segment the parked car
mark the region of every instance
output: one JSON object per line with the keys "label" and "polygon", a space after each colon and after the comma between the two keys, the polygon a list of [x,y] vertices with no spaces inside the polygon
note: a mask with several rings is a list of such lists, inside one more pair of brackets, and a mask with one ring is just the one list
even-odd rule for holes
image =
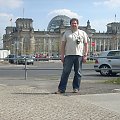
{"label": "parked car", "polygon": [[93,53],[87,56],[87,60],[96,60],[96,56],[97,58],[99,54],[97,53]]}
{"label": "parked car", "polygon": [[101,53],[98,57],[98,59],[97,57],[95,61],[94,70],[97,72],[101,72],[99,73],[103,76],[114,76],[119,73],[120,73],[120,50],[108,50],[110,51],[105,51],[101,52]]}
{"label": "parked car", "polygon": [[4,59],[8,61],[10,62],[8,63],[15,64],[16,63],[17,55],[15,54],[11,54],[9,55]]}
{"label": "parked car", "polygon": [[34,58],[32,56],[26,55],[23,55],[19,56],[19,57],[17,61],[18,64],[25,64],[25,61],[27,65],[32,64],[33,66],[34,62]]}
{"label": "parked car", "polygon": [[36,54],[35,56],[35,60],[38,61],[48,61],[49,59],[48,55],[42,54]]}

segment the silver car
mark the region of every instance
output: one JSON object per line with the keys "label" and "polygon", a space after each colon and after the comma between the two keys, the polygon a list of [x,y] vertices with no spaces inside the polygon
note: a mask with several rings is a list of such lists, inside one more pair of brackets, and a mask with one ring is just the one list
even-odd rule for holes
{"label": "silver car", "polygon": [[118,73],[120,73],[120,50],[108,50],[110,51],[105,51],[101,52],[101,54],[96,58],[95,62],[94,69],[96,72],[101,72],[99,73],[103,76],[114,76]]}
{"label": "silver car", "polygon": [[26,65],[32,64],[33,66],[34,60],[32,57],[33,56],[25,55],[21,55],[17,60],[18,64],[28,64]]}

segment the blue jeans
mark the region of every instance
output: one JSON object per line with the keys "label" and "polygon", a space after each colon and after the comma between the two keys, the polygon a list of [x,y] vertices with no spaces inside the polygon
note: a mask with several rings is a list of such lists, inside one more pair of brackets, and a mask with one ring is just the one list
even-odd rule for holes
{"label": "blue jeans", "polygon": [[60,82],[58,88],[59,90],[65,92],[68,80],[68,78],[72,69],[73,64],[74,66],[74,75],[73,84],[72,82],[73,89],[78,89],[79,90],[80,89],[80,85],[82,73],[81,74],[82,66],[82,56],[76,55],[67,55],[69,56],[65,56],[65,57],[63,65],[63,72],[62,73]]}

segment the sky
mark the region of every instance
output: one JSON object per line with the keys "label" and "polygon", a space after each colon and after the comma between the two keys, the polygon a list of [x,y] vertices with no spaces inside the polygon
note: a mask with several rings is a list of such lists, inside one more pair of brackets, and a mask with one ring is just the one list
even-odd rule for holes
{"label": "sky", "polygon": [[120,22],[120,0],[0,0],[0,42],[2,39],[3,34],[5,34],[5,28],[8,26],[15,26],[15,22],[17,18],[30,18],[33,20],[33,24],[34,30],[46,30],[49,23],[52,18],[58,15],[65,15],[71,18],[74,17],[78,18],[79,20],[80,26],[86,26],[89,19],[90,23],[90,24],[93,29],[96,29],[96,32],[106,32],[106,26],[108,23],[115,22]]}

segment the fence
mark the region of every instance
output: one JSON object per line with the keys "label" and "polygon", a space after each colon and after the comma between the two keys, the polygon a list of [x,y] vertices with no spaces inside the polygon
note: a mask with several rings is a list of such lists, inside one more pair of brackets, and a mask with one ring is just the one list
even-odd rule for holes
{"label": "fence", "polygon": [[[28,71],[31,70],[56,70],[54,71],[58,70],[62,70],[62,68],[28,68],[27,65],[28,67],[27,63],[28,65],[27,60],[29,59],[25,58],[24,59],[24,67],[22,68],[8,68],[2,69],[4,68],[1,69],[0,67],[0,70],[23,70],[24,71],[24,75],[25,81],[27,79]],[[103,67],[99,68],[99,71],[106,70],[116,70],[120,72],[120,63],[117,68],[106,67],[108,68]],[[53,60],[61,60],[57,58],[51,59],[53,58],[40,58],[38,59],[33,59],[36,61],[45,61],[49,62]],[[13,64],[19,64],[18,61],[20,59],[11,58],[3,59],[1,58],[0,60],[4,61],[8,61],[12,60],[16,62]],[[115,56],[117,57],[108,56],[110,57],[107,57],[107,59],[112,59],[110,60],[116,59],[120,61],[120,56]],[[83,70],[94,70],[97,68],[83,68]],[[94,60],[95,60],[99,58],[106,58],[106,57],[95,57],[91,59]]]}

